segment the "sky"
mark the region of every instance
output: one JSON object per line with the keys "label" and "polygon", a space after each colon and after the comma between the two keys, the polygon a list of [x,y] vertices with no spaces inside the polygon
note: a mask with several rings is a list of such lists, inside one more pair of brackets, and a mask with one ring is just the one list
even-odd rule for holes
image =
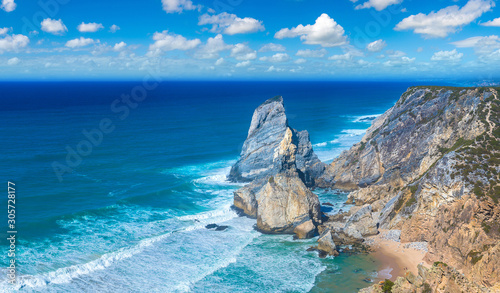
{"label": "sky", "polygon": [[135,0],[0,0],[0,80],[34,80],[139,79],[150,74],[172,79],[320,79],[324,80],[437,79],[465,79],[498,81],[500,77],[500,9],[493,0],[265,0]]}

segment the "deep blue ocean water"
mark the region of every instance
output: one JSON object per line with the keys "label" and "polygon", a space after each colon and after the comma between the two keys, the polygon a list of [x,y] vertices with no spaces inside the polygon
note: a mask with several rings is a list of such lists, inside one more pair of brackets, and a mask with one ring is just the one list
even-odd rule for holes
{"label": "deep blue ocean water", "polygon": [[[354,292],[363,285],[362,279],[376,275],[376,266],[368,258],[346,257],[319,259],[315,253],[305,251],[315,240],[294,241],[290,235],[273,236],[260,234],[253,229],[255,220],[239,217],[230,209],[233,191],[242,185],[226,183],[225,176],[238,156],[247,133],[253,111],[262,102],[277,95],[283,95],[290,125],[299,130],[308,129],[316,152],[323,161],[329,161],[360,139],[373,117],[386,111],[412,83],[309,82],[164,82],[149,92],[143,102],[128,106],[130,114],[124,119],[124,111],[111,111],[112,102],[131,92],[141,82],[33,82],[29,83],[0,83],[0,127],[3,139],[0,148],[0,174],[4,185],[9,180],[16,183],[16,213],[18,286],[6,284],[7,248],[7,213],[0,217],[0,292],[15,290],[26,292],[293,292],[323,291],[325,286],[340,292]],[[103,119],[112,124],[113,131],[94,138],[101,143],[89,149],[85,133],[98,128]],[[322,201],[336,203],[333,212],[344,207],[345,195],[317,190]],[[84,152],[72,167],[67,165],[68,150],[77,150]],[[210,223],[229,225],[229,229],[223,232],[204,229]],[[53,165],[71,167],[72,172],[59,172],[59,179]],[[2,210],[6,211],[7,197],[7,192],[1,199]],[[356,266],[366,270],[359,273]]]}

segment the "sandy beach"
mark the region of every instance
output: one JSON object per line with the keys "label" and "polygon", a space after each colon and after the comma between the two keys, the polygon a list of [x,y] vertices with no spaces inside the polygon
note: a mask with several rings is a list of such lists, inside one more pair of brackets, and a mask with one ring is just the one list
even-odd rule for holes
{"label": "sandy beach", "polygon": [[420,250],[413,248],[405,248],[405,243],[389,240],[383,237],[385,230],[381,234],[367,238],[367,242],[374,251],[370,254],[382,263],[379,273],[379,279],[389,279],[393,281],[399,276],[403,276],[407,271],[411,271],[415,276],[418,272],[417,268],[418,264],[422,263],[426,266],[430,266],[430,264],[426,263],[423,259],[426,253],[424,250]]}

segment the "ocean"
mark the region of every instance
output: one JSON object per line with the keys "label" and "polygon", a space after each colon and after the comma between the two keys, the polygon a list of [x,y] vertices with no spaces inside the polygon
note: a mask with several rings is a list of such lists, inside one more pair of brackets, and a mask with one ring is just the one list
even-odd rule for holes
{"label": "ocean", "polygon": [[[279,95],[283,95],[289,124],[296,129],[309,131],[314,149],[321,160],[328,162],[360,139],[373,118],[389,109],[412,83],[318,82],[213,82],[194,81],[162,82],[157,87],[144,89],[141,82],[22,82],[0,83],[0,126],[3,139],[0,149],[1,178],[6,186],[9,180],[16,184],[16,255],[17,285],[7,284],[7,268],[9,264],[7,235],[7,192],[0,200],[3,212],[0,235],[0,292],[349,292],[370,285],[362,279],[377,277],[379,267],[376,260],[364,255],[318,258],[317,253],[305,251],[315,240],[293,240],[292,235],[264,235],[254,230],[255,220],[237,216],[231,209],[233,191],[242,186],[224,181],[231,165],[236,161],[246,136],[254,109],[267,99]],[[334,203],[334,208],[323,208],[331,214],[349,208],[344,203],[348,196],[333,191],[315,190],[322,202]],[[224,231],[208,230],[205,226],[214,223],[230,227]],[[141,98],[135,103],[129,96]]]}

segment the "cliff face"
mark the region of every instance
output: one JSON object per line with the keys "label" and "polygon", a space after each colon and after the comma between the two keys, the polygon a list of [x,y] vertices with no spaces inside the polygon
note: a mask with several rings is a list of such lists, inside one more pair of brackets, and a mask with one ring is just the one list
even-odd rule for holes
{"label": "cliff face", "polygon": [[402,242],[423,241],[429,242],[429,253],[425,256],[429,262],[441,261],[464,272],[467,278],[480,285],[489,287],[500,281],[500,207],[498,203],[500,196],[500,111],[499,90],[494,88],[413,87],[409,89],[393,107],[375,121],[360,143],[343,153],[327,167],[322,177],[316,180],[317,186],[351,190],[350,200],[358,205],[370,205],[379,227],[402,230],[401,238]]}

